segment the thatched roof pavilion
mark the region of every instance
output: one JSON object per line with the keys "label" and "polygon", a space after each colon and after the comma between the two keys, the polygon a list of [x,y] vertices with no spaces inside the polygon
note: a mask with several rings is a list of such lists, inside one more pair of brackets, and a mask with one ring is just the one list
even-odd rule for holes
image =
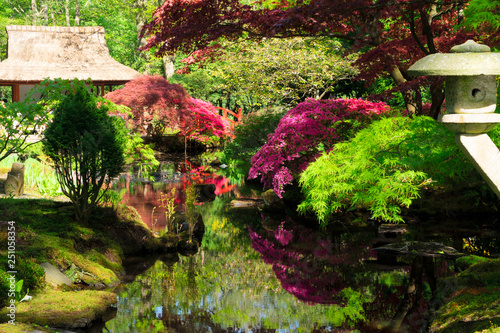
{"label": "thatched roof pavilion", "polygon": [[104,87],[123,84],[142,74],[116,61],[111,57],[105,40],[103,27],[61,27],[39,26],[6,26],[8,36],[7,59],[0,63],[0,85],[7,86],[12,86],[13,101],[22,100],[27,92],[36,84],[47,78],[77,79],[86,80],[90,78],[95,86],[99,87],[100,93],[104,95]]}

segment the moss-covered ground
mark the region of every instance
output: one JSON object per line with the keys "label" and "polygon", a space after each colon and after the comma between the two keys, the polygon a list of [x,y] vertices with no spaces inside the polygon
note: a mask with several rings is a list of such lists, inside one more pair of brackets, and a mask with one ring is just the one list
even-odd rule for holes
{"label": "moss-covered ground", "polygon": [[440,288],[443,304],[438,310],[430,329],[431,332],[449,333],[466,332],[500,332],[500,259],[487,259],[479,257],[471,256],[459,259],[457,264],[465,270],[455,276],[444,279],[440,281]]}
{"label": "moss-covered ground", "polygon": [[[36,330],[51,332],[50,327],[62,327],[77,320],[98,318],[110,305],[116,302],[116,295],[110,292],[94,290],[112,286],[119,282],[119,276],[123,273],[122,260],[126,254],[140,254],[162,250],[162,240],[152,234],[134,209],[123,205],[115,207],[97,207],[87,226],[75,222],[72,203],[45,199],[25,199],[2,197],[0,201],[0,245],[0,286],[0,316],[0,332],[13,332]],[[18,303],[16,311],[16,326],[6,323],[9,319],[6,306],[9,299],[9,265],[13,263],[8,261],[8,244],[12,239],[12,232],[15,228],[15,257],[16,281],[23,280],[23,287],[20,293],[21,297],[27,293],[34,298],[30,301]],[[45,284],[45,272],[38,264],[46,262],[52,264],[77,284],[63,288]]]}

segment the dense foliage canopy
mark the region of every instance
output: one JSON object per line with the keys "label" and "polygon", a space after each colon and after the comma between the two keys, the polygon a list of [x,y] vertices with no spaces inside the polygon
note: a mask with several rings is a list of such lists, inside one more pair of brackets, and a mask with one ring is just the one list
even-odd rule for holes
{"label": "dense foliage canopy", "polygon": [[[294,106],[308,98],[325,99],[336,93],[336,88],[340,81],[350,81],[358,72],[352,63],[356,60],[356,55],[346,55],[340,42],[325,38],[321,39],[305,38],[291,38],[289,39],[266,39],[259,43],[249,42],[233,44],[229,43],[225,46],[227,52],[222,59],[204,69],[212,79],[219,83],[214,88],[226,95],[231,94],[238,98],[243,105],[248,98],[253,108],[278,105]],[[183,61],[187,64],[196,61],[192,56]],[[197,66],[192,65],[183,69],[198,71]]]}
{"label": "dense foliage canopy", "polygon": [[360,77],[369,82],[382,75],[389,74],[397,85],[397,89],[402,91],[408,111],[412,114],[422,114],[422,96],[419,86],[425,83],[430,83],[431,107],[431,116],[436,117],[444,99],[443,84],[441,80],[426,81],[422,79],[416,80],[408,76],[406,72],[409,66],[424,55],[439,52],[446,52],[453,46],[472,38],[487,42],[492,40],[497,33],[482,34],[479,30],[469,32],[461,30],[460,25],[464,19],[463,12],[466,2],[454,0],[434,1],[403,0],[375,2],[370,0],[349,1],[337,0],[317,0],[293,3],[285,1],[247,5],[235,0],[205,0],[194,3],[186,0],[176,0],[166,2],[156,10],[152,21],[145,26],[143,33],[149,37],[146,49],[155,47],[158,55],[171,54],[179,51],[191,53],[193,57],[202,60],[209,59],[220,45],[221,37],[229,40],[250,39],[258,39],[265,37],[323,36],[343,39],[352,45],[353,50],[363,50],[363,55],[356,61],[361,73]]}

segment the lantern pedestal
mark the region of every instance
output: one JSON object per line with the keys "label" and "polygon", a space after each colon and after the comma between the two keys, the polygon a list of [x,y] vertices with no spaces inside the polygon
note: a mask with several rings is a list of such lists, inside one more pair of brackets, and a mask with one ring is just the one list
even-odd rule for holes
{"label": "lantern pedestal", "polygon": [[455,140],[462,151],[470,160],[493,191],[500,197],[500,174],[499,170],[500,152],[497,147],[486,133],[481,134],[455,134]]}
{"label": "lantern pedestal", "polygon": [[438,117],[438,121],[442,123],[447,129],[454,133],[463,134],[479,134],[486,133],[493,129],[500,121],[500,114],[493,113],[485,114],[462,114],[457,113],[453,114],[443,114]]}

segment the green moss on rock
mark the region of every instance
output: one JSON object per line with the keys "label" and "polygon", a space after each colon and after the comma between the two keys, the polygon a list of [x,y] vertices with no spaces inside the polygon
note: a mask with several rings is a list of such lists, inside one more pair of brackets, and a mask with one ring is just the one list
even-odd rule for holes
{"label": "green moss on rock", "polygon": [[[35,323],[42,326],[47,325],[51,327],[75,327],[75,323],[89,323],[94,320],[101,318],[109,307],[117,302],[116,294],[110,292],[90,290],[66,292],[51,290],[34,297],[31,301],[17,304],[16,313],[16,322],[25,323]],[[6,307],[0,311],[0,320],[5,322],[8,320]]]}
{"label": "green moss on rock", "polygon": [[472,256],[459,259],[459,265],[468,266],[468,268],[456,276],[440,280],[440,292],[444,299],[444,305],[438,309],[430,328],[430,332],[448,333],[463,332],[500,332],[500,259],[489,259]]}

